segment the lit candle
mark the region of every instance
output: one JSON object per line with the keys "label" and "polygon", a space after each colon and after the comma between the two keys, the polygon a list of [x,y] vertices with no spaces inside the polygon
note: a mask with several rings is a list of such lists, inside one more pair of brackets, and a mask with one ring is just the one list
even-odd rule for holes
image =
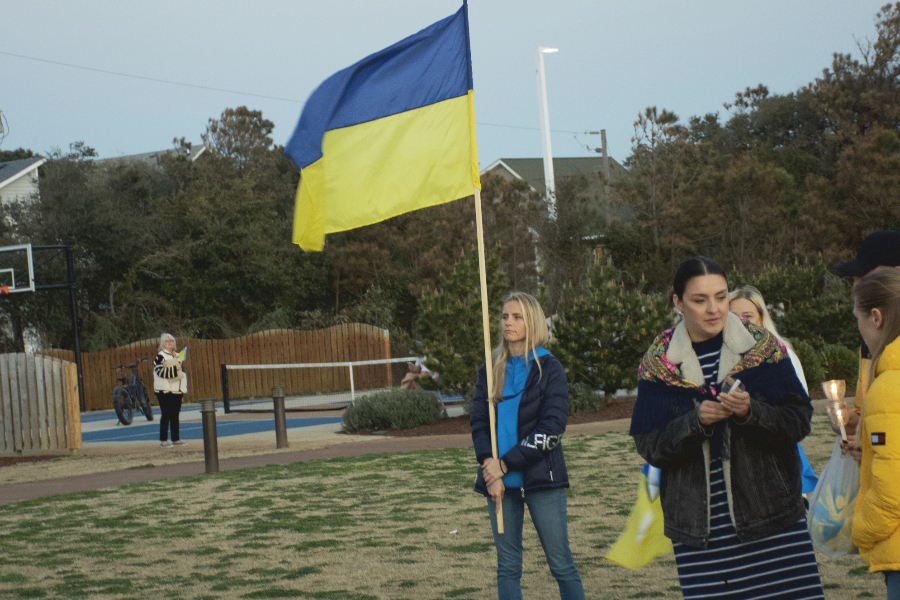
{"label": "lit candle", "polygon": [[842,440],[847,441],[847,437],[844,420],[847,415],[848,408],[846,403],[842,402],[845,391],[845,381],[841,380],[831,380],[822,383],[822,388],[827,398],[832,403],[832,407],[828,410],[838,422]]}
{"label": "lit candle", "polygon": [[835,402],[835,411],[836,417],[839,423],[841,436],[842,439],[845,443],[847,440],[847,436],[844,425],[843,421],[842,412],[838,406],[840,406]]}

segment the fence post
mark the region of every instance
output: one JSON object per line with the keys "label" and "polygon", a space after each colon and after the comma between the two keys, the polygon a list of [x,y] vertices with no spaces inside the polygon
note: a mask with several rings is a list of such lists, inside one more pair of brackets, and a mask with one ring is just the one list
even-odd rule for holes
{"label": "fence post", "polygon": [[288,448],[289,446],[287,438],[285,408],[285,388],[281,386],[271,388],[271,392],[273,397],[275,422],[276,444],[276,448]]}
{"label": "fence post", "polygon": [[225,414],[230,414],[230,404],[229,387],[227,367],[226,363],[221,363],[221,382],[224,410]]}
{"label": "fence post", "polygon": [[351,403],[355,403],[355,391],[353,369],[353,363],[348,361],[347,365],[349,369],[349,374],[351,397]]}
{"label": "fence post", "polygon": [[217,445],[216,414],[216,398],[200,399],[201,408],[205,464],[205,472],[208,474],[214,474],[219,472],[218,452]]}
{"label": "fence post", "polygon": [[69,363],[65,367],[64,378],[66,387],[64,394],[66,406],[66,420],[68,446],[73,455],[77,454],[78,449],[82,448],[82,434],[79,391],[78,369],[77,365]]}

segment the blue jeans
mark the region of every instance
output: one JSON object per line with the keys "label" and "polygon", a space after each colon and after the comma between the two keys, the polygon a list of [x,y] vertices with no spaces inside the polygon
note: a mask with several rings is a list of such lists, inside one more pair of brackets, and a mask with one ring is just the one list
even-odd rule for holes
{"label": "blue jeans", "polygon": [[502,502],[505,534],[497,533],[497,516],[493,500],[487,499],[498,560],[497,574],[498,600],[522,600],[521,584],[523,554],[522,537],[525,504],[527,504],[531,518],[537,532],[551,571],[559,586],[561,600],[583,600],[585,596],[582,583],[570,551],[567,534],[566,495],[564,488],[530,491],[523,495],[519,489],[508,490]]}
{"label": "blue jeans", "polygon": [[887,600],[900,600],[900,571],[883,571],[887,587]]}

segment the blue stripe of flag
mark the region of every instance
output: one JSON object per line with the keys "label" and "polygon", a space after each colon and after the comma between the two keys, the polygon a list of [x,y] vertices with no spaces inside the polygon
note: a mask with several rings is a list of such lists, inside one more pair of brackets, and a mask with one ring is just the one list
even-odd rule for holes
{"label": "blue stripe of flag", "polygon": [[303,169],[322,157],[322,140],[326,131],[352,126],[466,95],[472,87],[472,71],[469,50],[467,8],[465,3],[458,12],[387,48],[373,54],[330,77],[313,92],[302,111],[298,125],[286,145],[284,154],[291,159],[298,168]]}

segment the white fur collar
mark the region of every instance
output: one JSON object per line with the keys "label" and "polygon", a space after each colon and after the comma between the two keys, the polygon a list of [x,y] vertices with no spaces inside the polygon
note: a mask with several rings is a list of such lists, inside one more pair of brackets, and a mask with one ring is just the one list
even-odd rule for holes
{"label": "white fur collar", "polygon": [[[751,349],[756,343],[754,336],[749,332],[737,316],[728,312],[723,332],[723,340],[718,373],[718,382],[723,381],[730,371],[740,360],[742,355]],[[666,354],[667,359],[673,363],[680,366],[683,378],[700,386],[706,383],[698,360],[692,346],[684,321],[681,321],[676,327],[671,338]]]}

